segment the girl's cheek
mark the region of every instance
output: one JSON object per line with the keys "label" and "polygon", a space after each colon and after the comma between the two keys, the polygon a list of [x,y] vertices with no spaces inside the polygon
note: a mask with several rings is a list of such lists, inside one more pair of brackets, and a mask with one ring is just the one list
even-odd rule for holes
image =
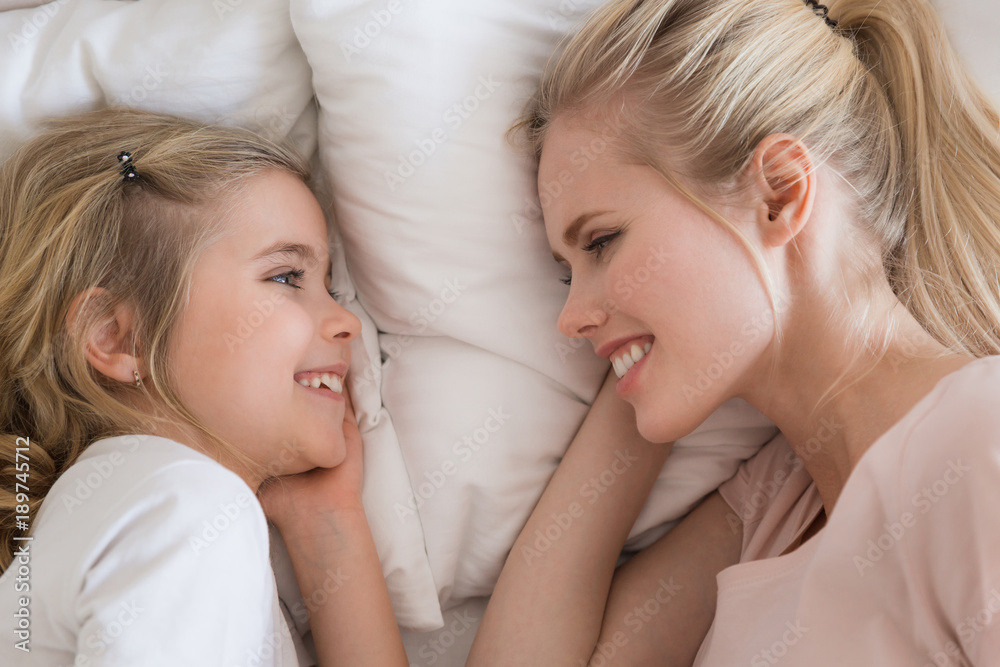
{"label": "girl's cheek", "polygon": [[287,303],[276,309],[269,319],[271,324],[270,328],[274,336],[290,344],[297,341],[307,341],[313,338],[315,325],[312,317],[302,306],[292,303]]}

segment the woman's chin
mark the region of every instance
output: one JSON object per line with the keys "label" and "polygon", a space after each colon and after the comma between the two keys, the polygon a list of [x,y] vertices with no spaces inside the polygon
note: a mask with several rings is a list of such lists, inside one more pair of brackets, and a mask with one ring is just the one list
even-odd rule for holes
{"label": "woman's chin", "polygon": [[648,419],[642,414],[637,412],[637,429],[640,435],[649,442],[662,444],[672,442],[691,434],[705,419],[685,419],[686,415],[681,415],[679,419],[676,414],[671,418],[665,418],[664,413],[670,413],[669,409],[660,410],[660,414],[650,415]]}
{"label": "woman's chin", "polygon": [[678,439],[670,435],[672,431],[669,426],[660,423],[650,424],[646,424],[641,420],[637,422],[637,428],[640,435],[646,440],[652,443],[666,443]]}

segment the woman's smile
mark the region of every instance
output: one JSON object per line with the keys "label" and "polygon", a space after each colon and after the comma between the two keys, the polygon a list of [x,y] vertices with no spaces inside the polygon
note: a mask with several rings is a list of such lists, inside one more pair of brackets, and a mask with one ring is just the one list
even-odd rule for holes
{"label": "woman's smile", "polygon": [[[634,362],[623,374],[619,374],[619,379],[616,384],[616,392],[620,397],[624,398],[629,395],[637,392],[639,388],[638,384],[642,376],[642,372],[648,364],[649,357],[653,355],[652,343],[647,342],[639,360]],[[632,353],[622,356],[630,359],[634,359],[635,355],[633,351]],[[637,345],[633,343],[633,348],[638,349]],[[618,374],[618,368],[614,371]]]}

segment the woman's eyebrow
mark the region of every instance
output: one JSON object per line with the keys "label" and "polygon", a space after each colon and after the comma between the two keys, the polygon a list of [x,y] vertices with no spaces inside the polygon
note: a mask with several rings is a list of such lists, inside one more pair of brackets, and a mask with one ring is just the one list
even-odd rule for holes
{"label": "woman's eyebrow", "polygon": [[[609,213],[610,211],[604,210],[602,211],[593,211],[581,214],[568,226],[563,235],[563,243],[569,247],[575,246],[578,238],[580,228],[592,218]],[[565,259],[553,250],[553,256],[558,263],[565,263]]]}

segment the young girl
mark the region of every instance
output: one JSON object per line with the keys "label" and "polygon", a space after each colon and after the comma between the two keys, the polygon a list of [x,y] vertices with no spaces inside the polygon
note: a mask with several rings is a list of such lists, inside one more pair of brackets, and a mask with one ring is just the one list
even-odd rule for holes
{"label": "young girl", "polygon": [[362,446],[344,383],[351,343],[359,334],[360,322],[329,293],[330,268],[324,215],[308,186],[309,167],[292,153],[248,131],[128,109],[106,109],[56,121],[4,163],[0,178],[0,448],[0,665],[313,665],[278,596],[269,558],[268,517],[283,534],[309,614],[319,665],[406,665],[406,659],[361,502]]}
{"label": "young girl", "polygon": [[[569,173],[576,177],[544,209],[545,230],[554,253],[573,275],[559,330],[587,340],[616,367],[510,553],[477,634],[468,665],[690,665],[709,666],[1000,665],[1000,312],[1000,115],[958,61],[928,0],[731,0],[611,0],[586,22],[547,72],[522,128],[539,158],[539,189]],[[632,444],[632,427],[652,442],[669,442],[688,433],[722,402],[741,396],[774,421],[782,432],[666,536],[616,570],[616,559],[669,447]],[[606,313],[599,304],[656,247],[669,249],[674,260],[629,301]],[[592,506],[580,502],[579,487],[614,462],[623,429],[637,460],[615,488]],[[566,512],[574,522],[541,556],[527,561],[520,549]],[[726,370],[692,392],[693,379],[721,355],[728,355]],[[601,140],[609,147],[582,171],[574,168],[579,149]],[[620,397],[635,409],[635,425],[628,425]]]}

